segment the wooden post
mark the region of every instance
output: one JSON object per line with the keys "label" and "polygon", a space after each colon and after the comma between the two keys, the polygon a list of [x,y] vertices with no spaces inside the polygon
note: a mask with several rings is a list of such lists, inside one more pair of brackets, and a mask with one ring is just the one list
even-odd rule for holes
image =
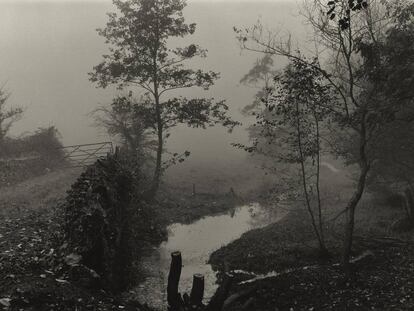
{"label": "wooden post", "polygon": [[179,251],[171,253],[171,264],[169,273],[168,277],[167,294],[167,298],[168,304],[170,308],[169,310],[174,311],[179,310],[180,306],[180,300],[181,302],[180,296],[178,292],[178,287],[181,274],[182,264],[182,260],[181,253]]}
{"label": "wooden post", "polygon": [[204,276],[201,274],[194,274],[193,277],[193,282],[190,297],[190,302],[191,306],[201,306],[202,304],[203,297],[204,293]]}

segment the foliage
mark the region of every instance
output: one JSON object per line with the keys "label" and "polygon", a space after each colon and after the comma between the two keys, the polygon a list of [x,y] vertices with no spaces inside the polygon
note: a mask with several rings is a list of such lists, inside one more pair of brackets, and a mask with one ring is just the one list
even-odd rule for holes
{"label": "foliage", "polygon": [[412,65],[414,61],[414,25],[412,18],[414,11],[414,5],[410,5],[396,15],[392,25],[385,34],[383,40],[375,43],[361,43],[361,53],[366,60],[365,66],[361,68],[361,75],[365,75],[371,83],[376,83],[378,113],[375,117],[385,118],[388,125],[385,130],[380,128],[376,139],[371,144],[372,153],[376,155],[376,159],[373,165],[369,183],[375,188],[382,188],[381,185],[386,185],[397,190],[407,187],[412,187],[414,172],[412,161],[414,150],[412,145],[414,120],[414,95],[412,86],[414,82],[414,69]]}
{"label": "foliage", "polygon": [[16,121],[20,120],[22,116],[24,111],[22,107],[12,107],[8,109],[6,108],[7,102],[10,96],[10,93],[6,92],[4,88],[0,88],[0,144],[2,144],[10,129]]}
{"label": "foliage", "polygon": [[[44,198],[40,206],[32,202],[27,209],[23,209],[18,213],[8,210],[0,219],[0,279],[0,304],[3,309],[12,310],[110,310],[118,310],[124,306],[128,309],[128,302],[116,300],[114,296],[98,287],[93,272],[80,264],[73,255],[67,257],[65,245],[63,242],[62,215],[60,208],[49,204],[45,207]],[[142,307],[135,303],[131,304],[130,308],[134,310],[150,310]],[[58,189],[59,195],[62,189]],[[76,278],[73,272],[77,273]]]}
{"label": "foliage", "polygon": [[104,160],[100,160],[94,165],[88,168],[79,178],[68,193],[65,205],[65,239],[68,244],[68,251],[81,256],[81,263],[87,267],[93,270],[101,276],[104,286],[114,291],[119,291],[129,285],[133,280],[132,268],[138,257],[140,247],[149,242],[159,242],[163,235],[157,227],[156,219],[148,207],[134,194],[139,193],[134,189],[137,185],[136,180],[119,153]]}
{"label": "foliage", "polygon": [[[260,128],[254,142],[253,147],[244,148],[250,151],[254,151],[260,154],[268,155],[285,165],[298,166],[290,175],[289,186],[291,187],[290,198],[294,198],[296,193],[304,203],[311,219],[311,223],[322,252],[326,253],[322,209],[320,194],[320,170],[321,144],[322,137],[321,130],[323,124],[334,120],[335,116],[331,114],[336,98],[330,86],[317,68],[319,66],[316,59],[310,65],[293,59],[291,64],[286,67],[283,73],[274,77],[275,84],[272,88],[268,88],[268,94],[261,100],[263,108],[257,105],[262,112],[256,114],[256,121],[254,125]],[[274,145],[273,149],[268,150],[267,145]]]}
{"label": "foliage", "polygon": [[97,109],[92,112],[96,125],[105,129],[109,135],[120,141],[126,150],[135,156],[137,162],[150,157],[151,153],[157,147],[152,135],[153,122],[151,122],[152,112],[147,102],[142,102],[132,98],[132,93],[131,96],[119,96],[114,99],[110,107],[103,106]]}
{"label": "foliage", "polygon": [[275,77],[275,90],[271,92],[264,104],[265,108],[264,113],[257,116],[258,124],[262,126],[263,135],[268,136],[268,143],[273,143],[273,139],[280,139],[289,146],[285,154],[280,154],[280,159],[292,163],[298,163],[302,161],[298,147],[299,139],[303,148],[303,157],[315,162],[319,151],[316,125],[333,117],[330,113],[331,106],[335,98],[330,87],[318,70],[313,67],[317,66],[317,60],[313,61],[313,66],[308,66],[304,63],[293,60],[291,64],[286,67],[283,73]]}
{"label": "foliage", "polygon": [[6,138],[0,150],[0,185],[12,185],[32,177],[42,175],[51,170],[62,167],[65,162],[63,150],[61,149],[62,145],[59,139],[59,134],[56,128],[52,126],[48,128],[40,128],[33,134],[18,138]]}
{"label": "foliage", "polygon": [[206,57],[206,51],[195,44],[191,44],[185,47],[172,49],[168,47],[168,40],[193,34],[195,30],[195,24],[186,24],[182,12],[186,4],[184,0],[113,0],[120,14],[108,13],[109,20],[105,28],[98,31],[110,46],[110,54],[103,56],[104,60],[96,66],[90,76],[91,81],[96,82],[99,87],[106,87],[110,84],[114,84],[121,88],[128,86],[138,86],[144,93],[147,103],[151,104],[150,110],[144,109],[142,118],[154,125],[153,130],[157,140],[157,148],[152,189],[152,196],[157,192],[162,171],[162,158],[164,151],[165,140],[169,137],[168,129],[178,124],[183,123],[193,127],[204,127],[220,123],[231,129],[238,124],[226,116],[227,107],[223,101],[216,102],[211,98],[198,98],[170,97],[164,99],[163,95],[171,91],[184,88],[199,87],[205,90],[209,89],[219,77],[217,72],[191,69],[184,66],[185,62],[195,57]]}
{"label": "foliage", "polygon": [[330,20],[338,19],[338,23],[340,30],[344,31],[350,28],[351,16],[352,12],[356,12],[368,8],[368,0],[354,0],[344,1],[334,0],[332,1],[328,1],[327,5],[329,8],[327,14]]}
{"label": "foliage", "polygon": [[58,159],[62,160],[63,156],[63,151],[61,150],[62,144],[59,139],[60,137],[59,131],[53,126],[43,128],[39,128],[32,134],[17,138],[6,138],[3,143],[0,153],[1,157],[15,158],[29,156],[36,156],[51,160],[52,159]]}
{"label": "foliage", "polygon": [[[345,207],[347,218],[345,225],[343,261],[344,265],[348,267],[350,257],[355,220],[355,211],[364,193],[368,176],[373,164],[377,160],[379,150],[372,147],[390,127],[390,123],[401,110],[401,106],[395,102],[390,104],[381,97],[383,91],[391,90],[382,83],[382,79],[371,75],[379,68],[384,66],[382,59],[377,60],[375,51],[381,46],[377,44],[383,40],[384,32],[391,28],[398,29],[403,23],[394,21],[399,12],[403,12],[404,5],[389,5],[384,1],[370,2],[360,1],[337,0],[333,1],[317,1],[305,2],[303,14],[315,32],[313,39],[316,46],[323,46],[322,52],[317,48],[313,56],[319,59],[328,59],[320,66],[316,66],[305,57],[292,48],[290,36],[286,39],[276,37],[272,34],[265,31],[262,25],[258,24],[245,30],[235,29],[242,48],[280,56],[308,65],[317,70],[329,83],[336,95],[338,104],[330,107],[332,118],[335,122],[329,125],[328,129],[333,137],[337,136],[336,144],[331,144],[333,154],[353,158],[353,162],[358,169],[354,191]],[[376,69],[371,72],[363,70]]]}
{"label": "foliage", "polygon": [[260,108],[262,106],[262,102],[266,100],[269,94],[273,89],[273,79],[277,72],[274,68],[274,62],[270,54],[265,54],[262,58],[257,60],[254,65],[249,71],[239,82],[248,86],[257,88],[258,90],[252,103],[248,105],[243,108],[243,113],[249,115],[249,114],[254,115],[256,113],[261,111]]}

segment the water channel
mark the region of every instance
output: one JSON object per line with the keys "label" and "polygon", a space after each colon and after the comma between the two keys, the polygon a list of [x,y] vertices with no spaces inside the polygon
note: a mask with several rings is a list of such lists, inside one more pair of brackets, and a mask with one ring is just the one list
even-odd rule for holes
{"label": "water channel", "polygon": [[212,252],[238,238],[244,233],[252,229],[259,228],[278,221],[284,214],[273,209],[267,209],[256,203],[246,205],[240,206],[232,210],[228,214],[205,217],[190,224],[173,224],[168,227],[168,239],[157,248],[152,250],[142,261],[142,268],[146,275],[146,279],[133,290],[134,294],[141,302],[158,309],[165,309],[166,303],[166,288],[171,252],[179,250],[182,254],[183,265],[180,283],[180,293],[190,292],[193,273],[202,273],[205,277],[205,299],[209,300],[217,288],[216,279],[216,274],[207,262]]}

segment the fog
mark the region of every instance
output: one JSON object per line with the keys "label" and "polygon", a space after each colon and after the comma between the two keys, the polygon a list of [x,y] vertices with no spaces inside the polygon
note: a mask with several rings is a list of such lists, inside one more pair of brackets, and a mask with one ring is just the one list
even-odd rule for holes
{"label": "fog", "polygon": [[[414,223],[414,1],[321,0],[188,0],[184,9],[173,0],[0,0],[0,281],[0,308],[6,310],[201,310],[414,310]],[[104,89],[89,81],[90,74],[103,85],[113,78],[140,77],[124,89],[111,85]],[[238,33],[251,49],[269,45],[290,58],[265,55],[239,46]],[[196,33],[182,37],[167,36],[171,33],[186,34],[176,13],[183,11],[186,24],[196,23]],[[174,59],[164,63],[162,56],[165,47],[171,51],[181,47]],[[111,49],[96,29],[103,29],[107,40],[127,47]],[[216,76],[209,71],[220,72],[220,77],[209,90],[185,86],[200,85],[207,87]],[[217,126],[206,128],[189,128],[184,124],[201,125],[216,122]],[[240,82],[258,79],[267,85],[245,85]],[[123,11],[108,24],[108,14],[118,9]],[[210,98],[228,103],[228,113]],[[194,57],[202,53],[198,46],[208,51],[206,59]],[[142,100],[141,78],[149,103]],[[250,145],[249,132],[256,140],[251,148],[236,148]],[[241,113],[258,109],[257,117]],[[102,119],[92,116],[101,107]],[[270,95],[264,94],[262,86],[269,86]],[[159,45],[160,35],[170,40]],[[230,133],[226,130],[242,122]],[[120,135],[112,138],[106,131]],[[129,59],[136,56],[139,65]],[[302,3],[308,18],[303,17]]]}
{"label": "fog", "polygon": [[[110,140],[103,131],[95,127],[88,113],[101,104],[108,104],[119,91],[113,88],[99,89],[89,81],[87,73],[91,71],[93,66],[99,63],[107,48],[102,37],[98,36],[96,29],[105,25],[107,19],[106,12],[114,10],[111,1],[44,1],[0,1],[0,81],[12,94],[8,104],[26,107],[24,118],[13,127],[11,134],[17,136],[40,127],[55,125],[61,133],[63,144],[68,145]],[[266,1],[260,3],[256,2],[226,1],[227,2],[190,0],[184,12],[187,22],[197,22],[196,34],[173,44],[195,43],[209,50],[207,58],[191,63],[192,66],[221,72],[221,78],[211,90],[207,92],[194,89],[179,93],[195,96],[212,96],[218,99],[226,99],[233,117],[247,125],[248,121],[241,115],[240,110],[251,101],[256,90],[239,84],[239,80],[249,69],[260,54],[241,52],[233,31],[233,26],[244,27],[251,26],[259,19],[270,29],[282,28],[292,33],[296,38],[303,39],[305,30],[298,13],[296,2]],[[215,159],[226,157],[241,157],[245,155],[229,145],[233,142],[246,142],[247,132],[242,127],[237,129],[230,135],[222,128],[199,130],[176,128],[168,143],[168,148],[173,151],[188,150],[192,151],[192,159],[202,158]],[[134,89],[135,94],[139,93],[139,89]]]}

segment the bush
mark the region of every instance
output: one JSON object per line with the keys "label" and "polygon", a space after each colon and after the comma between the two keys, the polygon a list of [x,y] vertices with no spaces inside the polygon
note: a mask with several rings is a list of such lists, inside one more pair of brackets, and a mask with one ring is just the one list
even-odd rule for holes
{"label": "bush", "polygon": [[62,144],[59,139],[59,131],[53,126],[46,128],[39,128],[34,134],[25,136],[20,138],[5,138],[5,139],[0,147],[0,157],[5,158],[32,157],[40,157],[47,160],[56,159],[62,160],[64,155],[62,148],[61,150]]}
{"label": "bush", "polygon": [[127,161],[118,154],[110,155],[105,160],[99,160],[82,174],[69,191],[64,207],[65,219],[65,239],[68,244],[69,252],[80,255],[82,264],[100,275],[104,287],[115,292],[121,291],[133,282],[134,275],[130,273],[133,269],[141,248],[147,243],[159,243],[163,236],[154,215],[148,207],[140,198],[139,191],[139,181],[129,168]]}
{"label": "bush", "polygon": [[30,178],[44,174],[49,171],[63,166],[65,162],[63,150],[61,149],[62,145],[58,138],[59,134],[56,128],[52,127],[39,129],[35,134],[16,139],[6,138],[0,146],[0,186],[7,186],[15,184]]}

